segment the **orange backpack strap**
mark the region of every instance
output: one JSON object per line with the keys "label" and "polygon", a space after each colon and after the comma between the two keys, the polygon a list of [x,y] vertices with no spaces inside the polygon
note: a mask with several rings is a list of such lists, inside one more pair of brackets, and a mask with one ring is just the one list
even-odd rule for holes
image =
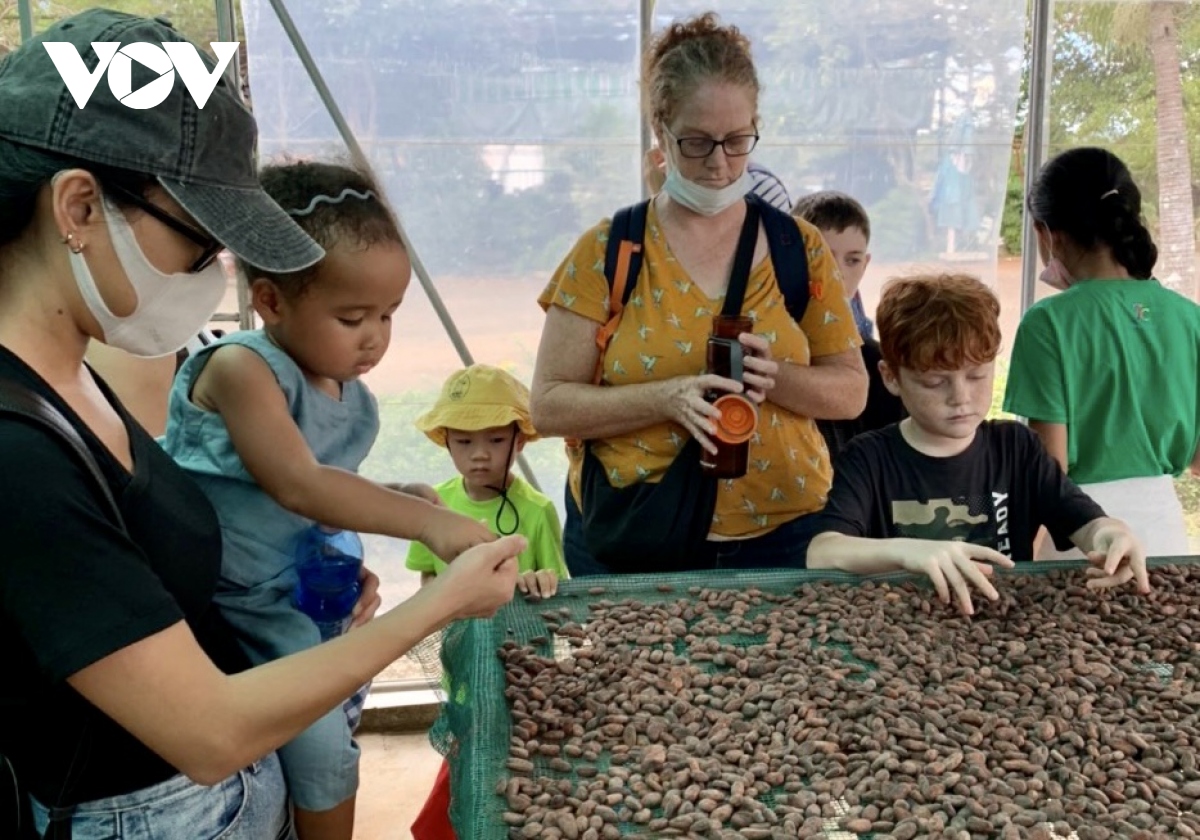
{"label": "orange backpack strap", "polygon": [[[645,223],[649,204],[648,200],[623,208],[614,214],[607,241],[604,270],[609,290],[609,319],[598,329],[595,340],[599,351],[592,384],[599,385],[603,377],[603,364],[605,352],[619,324],[624,307],[636,286],[642,263]],[[568,447],[579,446],[581,442],[577,439],[567,439]]]}
{"label": "orange backpack strap", "polygon": [[607,322],[601,326],[596,335],[596,343],[600,352],[592,384],[599,384],[602,378],[603,368],[603,357],[609,343],[619,324],[625,301],[629,298],[624,292],[636,284],[636,276],[631,276],[631,265],[636,254],[639,264],[642,250],[642,243],[628,240],[621,240],[618,245],[614,280],[610,286],[609,301],[609,310],[610,316]]}
{"label": "orange backpack strap", "polygon": [[622,312],[636,286],[642,263],[645,226],[649,200],[619,210],[614,215],[608,238],[605,260],[605,274],[609,290],[609,319],[597,332],[596,341],[600,354],[592,384],[599,384],[602,378],[604,353],[619,324]]}

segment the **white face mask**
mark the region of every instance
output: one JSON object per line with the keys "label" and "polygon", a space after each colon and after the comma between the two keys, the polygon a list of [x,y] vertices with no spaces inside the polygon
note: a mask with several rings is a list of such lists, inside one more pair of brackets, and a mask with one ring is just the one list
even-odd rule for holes
{"label": "white face mask", "polygon": [[747,167],[743,168],[741,176],[729,185],[719,188],[705,187],[681,176],[675,156],[677,152],[669,142],[667,146],[666,163],[667,173],[663,187],[664,191],[675,201],[697,213],[708,216],[716,215],[744,198],[754,188],[754,180]]}
{"label": "white face mask", "polygon": [[84,255],[68,249],[72,271],[83,300],[102,330],[105,343],[136,356],[149,358],[169,355],[179,350],[208,323],[226,291],[227,281],[219,260],[197,273],[163,273],[151,264],[139,246],[132,228],[122,211],[106,198],[102,198],[105,220],[117,259],[136,295],[137,303],[133,312],[123,317],[113,315],[103,300]]}

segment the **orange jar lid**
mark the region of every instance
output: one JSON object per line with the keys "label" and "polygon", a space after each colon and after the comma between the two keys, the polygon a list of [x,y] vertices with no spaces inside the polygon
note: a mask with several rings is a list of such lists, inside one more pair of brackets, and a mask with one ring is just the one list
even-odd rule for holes
{"label": "orange jar lid", "polygon": [[721,416],[715,421],[717,438],[726,443],[735,444],[747,441],[752,437],[757,427],[758,413],[757,408],[751,400],[740,394],[726,394],[716,400],[713,405],[721,411]]}

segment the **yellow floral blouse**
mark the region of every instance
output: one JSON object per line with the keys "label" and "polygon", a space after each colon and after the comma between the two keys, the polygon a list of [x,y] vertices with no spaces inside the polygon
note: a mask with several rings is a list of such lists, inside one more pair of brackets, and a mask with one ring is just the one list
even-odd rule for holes
{"label": "yellow floral blouse", "polygon": [[[703,373],[712,317],[720,312],[724,300],[711,298],[693,283],[672,254],[651,203],[647,217],[642,268],[635,287],[603,359],[603,385],[614,386]],[[750,444],[748,473],[743,478],[721,481],[711,533],[726,537],[755,536],[824,506],[831,481],[831,467],[823,438],[814,421],[768,402],[761,407],[758,431]],[[798,219],[806,245],[810,270],[810,301],[800,326],[789,316],[769,258],[763,258],[750,272],[743,310],[755,323],[754,332],[768,339],[775,359],[808,366],[812,358],[845,352],[861,345],[835,261],[816,228]],[[603,221],[582,236],[552,277],[538,300],[544,310],[555,305],[602,324],[608,320],[608,286],[603,272],[610,220]],[[688,438],[685,428],[671,421],[593,443],[593,449],[615,487],[639,481],[658,482]],[[570,486],[578,501],[582,451],[570,449]]]}

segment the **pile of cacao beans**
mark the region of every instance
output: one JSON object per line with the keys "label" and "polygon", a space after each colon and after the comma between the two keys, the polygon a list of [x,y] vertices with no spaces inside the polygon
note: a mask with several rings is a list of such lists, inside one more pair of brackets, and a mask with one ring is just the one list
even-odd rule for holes
{"label": "pile of cacao beans", "polygon": [[1021,838],[1200,838],[1200,565],[1154,568],[1151,593],[1089,590],[1079,570],[1006,576],[999,582],[1000,601],[976,600],[976,614],[968,619],[936,601],[928,587],[909,582],[814,583],[786,592],[658,585],[652,598],[610,597],[593,587],[585,610],[542,604],[547,636],[523,644],[508,640],[500,650],[513,729],[505,771],[496,785],[508,837],[554,840],[614,840],[621,837],[784,838],[860,836],[879,840]]}

